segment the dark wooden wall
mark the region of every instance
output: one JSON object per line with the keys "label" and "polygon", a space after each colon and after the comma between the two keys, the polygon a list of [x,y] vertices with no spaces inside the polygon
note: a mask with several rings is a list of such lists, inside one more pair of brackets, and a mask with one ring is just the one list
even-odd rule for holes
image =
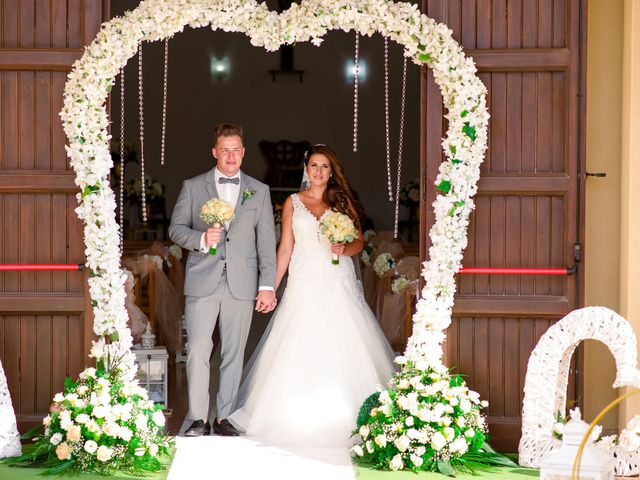
{"label": "dark wooden wall", "polygon": [[[0,0],[0,263],[84,263],[82,225],[74,211],[76,207],[74,174],[68,165],[64,147],[65,139],[59,116],[66,76],[73,62],[81,56],[81,48],[92,41],[100,25],[108,15],[108,0]],[[81,272],[0,272],[0,352],[18,422],[33,421],[47,413],[53,394],[61,390],[66,375],[75,376],[85,366],[92,333],[91,317],[85,278]]]}
{"label": "dark wooden wall", "polygon": [[[581,189],[579,175],[583,161],[580,146],[584,116],[580,107],[580,85],[583,68],[585,1],[577,0],[423,0],[423,9],[429,16],[450,26],[456,38],[476,61],[480,77],[489,90],[487,101],[491,116],[488,152],[483,166],[476,206],[469,228],[469,243],[465,252],[464,267],[568,267],[574,263],[574,243],[580,242]],[[448,364],[467,376],[469,385],[489,401],[489,424],[494,446],[514,452],[520,435],[520,419],[524,380],[529,355],[540,337],[551,324],[580,305],[581,270],[578,274],[572,277],[467,275],[459,277],[453,322],[448,331],[446,354]],[[435,197],[433,183],[442,158],[441,139],[444,135],[441,97],[429,72],[425,70],[422,85],[422,167],[426,187],[422,223],[423,239],[433,222],[431,203]],[[577,396],[574,370],[568,398]],[[422,245],[423,257],[428,250],[428,241]]]}

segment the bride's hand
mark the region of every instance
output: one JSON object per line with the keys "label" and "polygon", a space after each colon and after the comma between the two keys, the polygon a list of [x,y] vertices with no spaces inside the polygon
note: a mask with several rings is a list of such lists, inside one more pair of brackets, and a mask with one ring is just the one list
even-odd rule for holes
{"label": "bride's hand", "polygon": [[345,244],[343,243],[334,243],[336,244],[332,244],[331,251],[333,253],[339,255],[343,255],[345,250]]}
{"label": "bride's hand", "polygon": [[260,290],[256,298],[256,303],[255,310],[262,313],[267,313],[273,310],[277,304],[277,300],[274,292],[269,290]]}

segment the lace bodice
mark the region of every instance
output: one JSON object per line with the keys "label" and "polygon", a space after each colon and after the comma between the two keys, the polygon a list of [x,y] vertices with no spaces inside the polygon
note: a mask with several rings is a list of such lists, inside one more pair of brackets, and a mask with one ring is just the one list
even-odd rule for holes
{"label": "lace bodice", "polygon": [[287,285],[287,290],[302,288],[309,289],[329,295],[337,288],[347,290],[358,296],[360,292],[359,283],[355,274],[353,262],[349,256],[341,256],[339,265],[331,264],[331,243],[320,231],[320,220],[309,211],[297,194],[292,194],[293,210],[292,227],[295,241],[289,268],[289,279]]}

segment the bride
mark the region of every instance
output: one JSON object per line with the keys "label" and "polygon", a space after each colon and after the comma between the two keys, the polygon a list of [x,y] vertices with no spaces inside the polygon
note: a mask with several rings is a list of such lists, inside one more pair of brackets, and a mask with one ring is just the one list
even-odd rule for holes
{"label": "bride", "polygon": [[[363,248],[362,233],[358,223],[361,208],[355,199],[341,163],[332,149],[324,145],[313,145],[305,155],[305,170],[310,182],[307,189],[291,196],[285,201],[282,217],[282,236],[277,253],[276,290],[288,269],[289,275],[282,301],[245,370],[244,380],[237,396],[237,409],[228,420],[248,435],[275,445],[308,446],[348,446],[359,408],[368,395],[374,392],[377,385],[385,385],[393,373],[393,353],[372,312],[365,302],[351,259],[344,257],[357,255]],[[332,245],[319,231],[320,218],[331,209],[349,215],[358,226],[359,237],[351,243]],[[331,263],[332,252],[343,256],[337,266]]]}

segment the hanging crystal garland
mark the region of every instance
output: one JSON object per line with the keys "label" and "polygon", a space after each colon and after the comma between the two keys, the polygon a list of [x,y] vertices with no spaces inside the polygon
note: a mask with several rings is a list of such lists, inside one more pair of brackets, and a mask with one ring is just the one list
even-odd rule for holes
{"label": "hanging crystal garland", "polygon": [[357,152],[358,146],[358,106],[359,84],[359,75],[360,71],[359,64],[359,32],[356,31],[355,42],[354,67],[354,91],[353,124],[353,152]]}
{"label": "hanging crystal garland", "polygon": [[407,77],[407,57],[403,56],[403,74],[401,100],[400,125],[398,151],[398,163],[397,176],[395,200],[394,231],[394,238],[398,239],[399,208],[399,202],[400,188],[403,153],[404,130],[405,118],[406,89]]}
{"label": "hanging crystal garland", "polygon": [[125,94],[125,76],[124,67],[122,67],[120,73],[120,153],[120,175],[119,196],[120,242],[120,252],[123,253],[124,244],[124,192],[125,170],[125,142],[124,138],[125,114],[124,102]]}
{"label": "hanging crystal garland", "polygon": [[387,183],[388,195],[389,201],[393,203],[393,190],[391,176],[390,133],[389,108],[389,75],[388,52],[388,41],[387,37],[384,37],[384,92],[385,98],[384,102],[385,106],[385,128],[386,150]]}
{"label": "hanging crystal garland", "polygon": [[160,155],[160,161],[161,165],[164,165],[165,155],[166,121],[167,105],[167,96],[168,74],[168,37],[164,43],[164,71],[163,94],[162,119],[161,148]]}
{"label": "hanging crystal garland", "polygon": [[142,217],[143,223],[147,223],[146,200],[145,164],[144,155],[144,125],[143,102],[143,65],[142,44],[141,42],[138,52],[138,57],[139,63],[138,67],[139,107],[140,142],[140,154],[141,176],[141,199]]}

